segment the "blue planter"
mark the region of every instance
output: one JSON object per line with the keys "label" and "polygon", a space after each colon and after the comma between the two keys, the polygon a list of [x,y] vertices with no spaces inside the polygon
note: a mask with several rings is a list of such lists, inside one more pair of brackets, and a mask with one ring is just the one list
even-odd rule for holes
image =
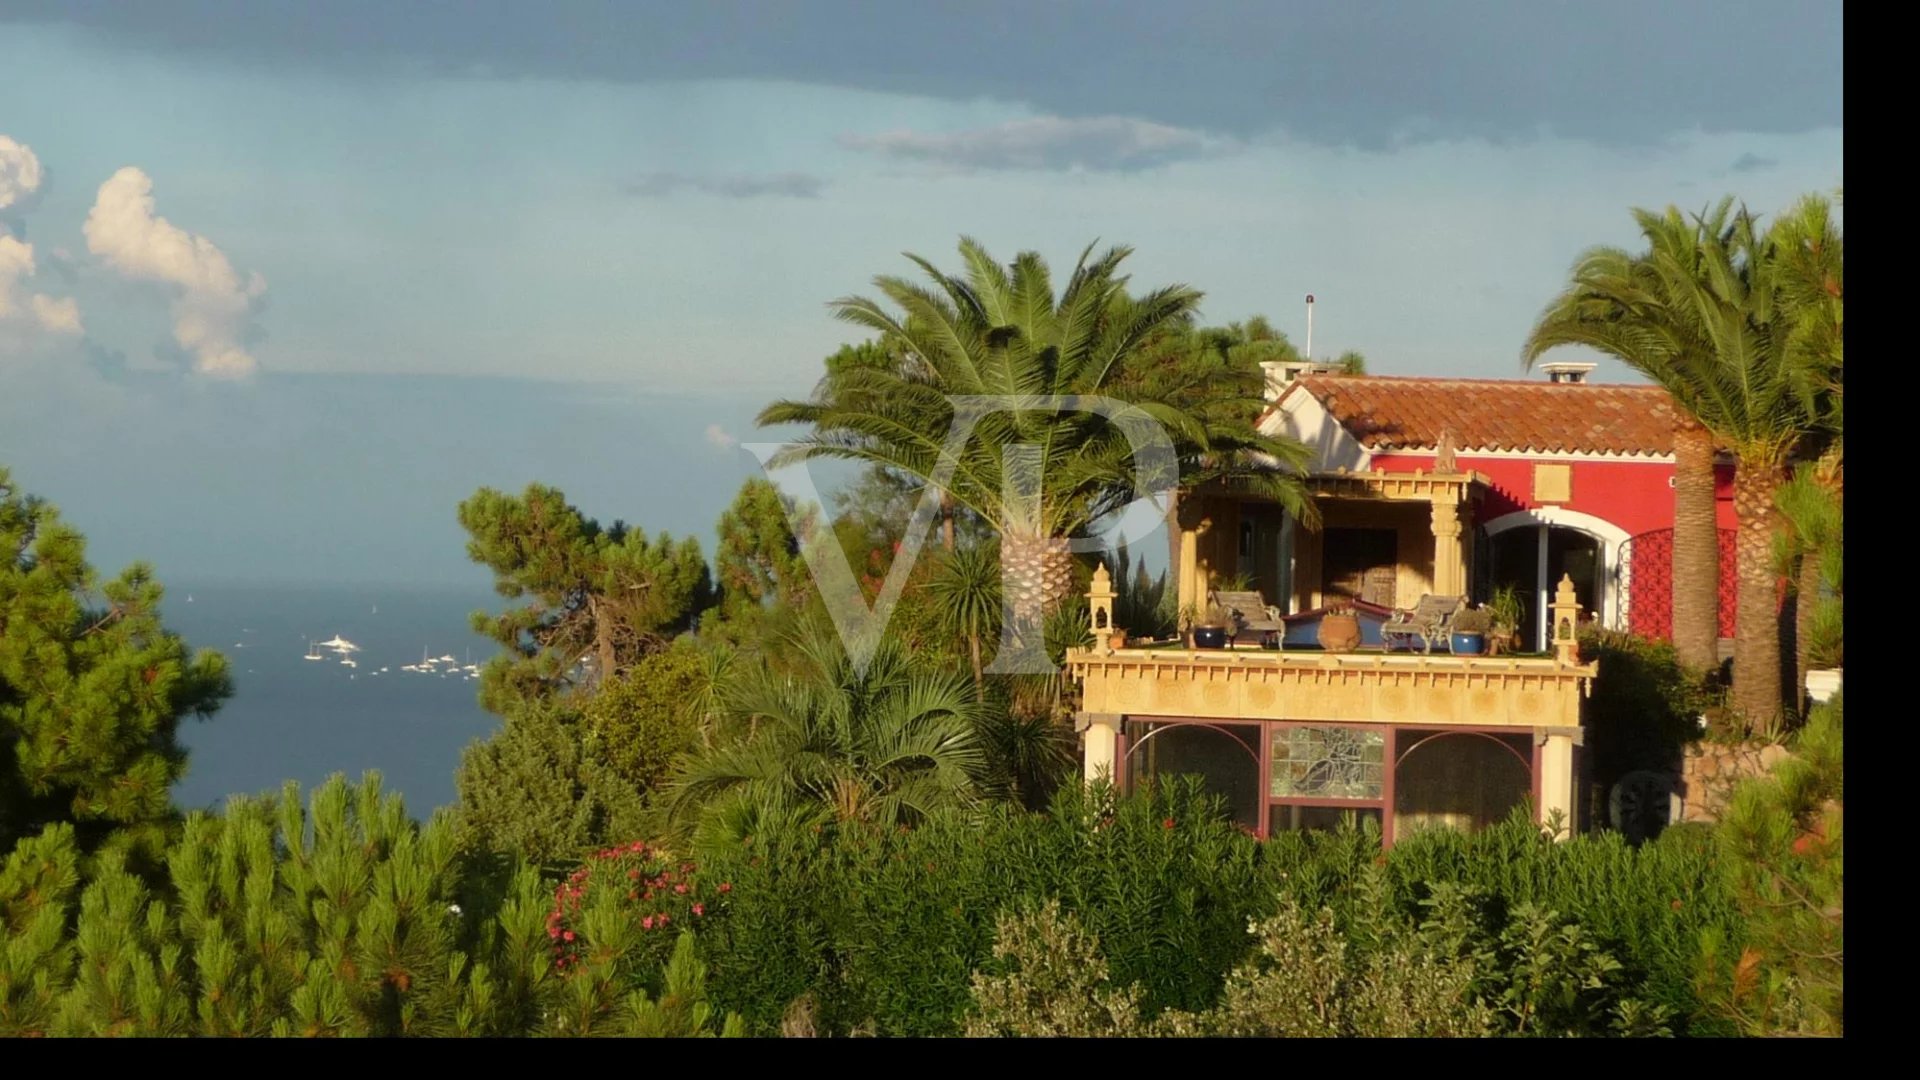
{"label": "blue planter", "polygon": [[1195,627],[1193,633],[1194,643],[1197,648],[1212,649],[1220,649],[1225,648],[1228,640],[1225,627],[1209,626]]}
{"label": "blue planter", "polygon": [[1455,632],[1450,635],[1449,644],[1450,652],[1457,655],[1483,655],[1486,650],[1485,635],[1480,633],[1465,633]]}

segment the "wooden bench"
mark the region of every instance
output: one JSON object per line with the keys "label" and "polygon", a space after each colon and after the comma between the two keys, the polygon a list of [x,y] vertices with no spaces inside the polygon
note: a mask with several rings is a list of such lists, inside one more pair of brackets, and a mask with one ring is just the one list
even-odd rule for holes
{"label": "wooden bench", "polygon": [[1251,630],[1260,631],[1263,645],[1270,636],[1277,642],[1286,629],[1280,610],[1275,606],[1267,604],[1259,592],[1241,592],[1222,591],[1211,594],[1210,605],[1224,610],[1232,621],[1229,645],[1233,644],[1242,633]]}
{"label": "wooden bench", "polygon": [[1413,609],[1396,611],[1382,627],[1382,645],[1390,651],[1397,643],[1410,647],[1415,639],[1419,640],[1423,652],[1431,654],[1435,641],[1446,641],[1454,618],[1465,605],[1465,597],[1445,597],[1428,594],[1423,596]]}

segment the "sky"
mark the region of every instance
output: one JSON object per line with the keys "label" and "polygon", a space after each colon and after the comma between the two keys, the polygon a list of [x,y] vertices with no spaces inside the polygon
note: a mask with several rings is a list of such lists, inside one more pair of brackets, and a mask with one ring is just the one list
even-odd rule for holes
{"label": "sky", "polygon": [[1520,339],[1583,248],[1634,242],[1631,206],[1698,208],[1728,194],[1765,213],[1842,184],[1841,5],[1802,0],[1331,2],[642,3],[106,2],[0,0],[0,464],[84,529],[102,566],[144,558],[175,579],[474,583],[453,508],[478,486],[558,485],[589,515],[702,538],[755,465],[753,415],[771,399],[809,393],[825,356],[853,334],[826,307],[922,254],[949,268],[964,234],[1004,259],[1034,249],[1061,267],[1092,242],[1130,244],[1136,285],[1192,284],[1215,324],[1263,313],[1304,345],[1304,295],[1315,294],[1314,354],[1360,349],[1376,374],[1520,377]]}

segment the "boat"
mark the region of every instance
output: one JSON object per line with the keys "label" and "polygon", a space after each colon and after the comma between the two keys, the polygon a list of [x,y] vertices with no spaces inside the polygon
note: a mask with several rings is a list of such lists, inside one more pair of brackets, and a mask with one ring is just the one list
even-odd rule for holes
{"label": "boat", "polygon": [[337,634],[332,639],[319,643],[321,647],[331,649],[343,653],[359,652],[360,647]]}
{"label": "boat", "polygon": [[310,639],[308,652],[303,658],[310,661],[326,659],[317,652],[313,642]]}
{"label": "boat", "polygon": [[343,658],[340,662],[343,666],[347,666],[351,668],[356,668],[358,663],[350,658]]}

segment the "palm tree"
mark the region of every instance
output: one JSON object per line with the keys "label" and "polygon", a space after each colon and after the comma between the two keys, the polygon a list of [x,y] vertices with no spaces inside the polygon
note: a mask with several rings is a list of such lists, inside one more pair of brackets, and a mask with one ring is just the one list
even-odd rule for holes
{"label": "palm tree", "polygon": [[1815,463],[1801,466],[1796,480],[1780,493],[1780,505],[1789,527],[1781,538],[1787,562],[1780,567],[1795,583],[1795,688],[1804,686],[1811,645],[1822,629],[1815,624],[1833,609],[1821,599],[1824,569],[1838,553],[1826,549],[1837,540],[1844,474],[1842,408],[1843,358],[1843,235],[1826,198],[1808,195],[1774,223],[1770,236],[1775,252],[1773,263],[1781,305],[1791,327],[1787,346],[1808,411],[1817,418],[1818,429],[1808,448],[1819,457]]}
{"label": "palm tree", "polygon": [[1574,268],[1572,284],[1542,315],[1524,350],[1529,362],[1554,345],[1587,344],[1619,357],[1669,391],[1678,407],[1708,430],[1735,457],[1736,565],[1738,596],[1732,705],[1748,725],[1772,723],[1781,707],[1780,637],[1772,549],[1778,517],[1773,498],[1792,458],[1818,424],[1789,340],[1793,331],[1780,299],[1778,245],[1760,231],[1755,217],[1729,199],[1688,223],[1672,207],[1663,215],[1634,212],[1651,249],[1641,256],[1606,247],[1587,253]]}
{"label": "palm tree", "polygon": [[965,641],[969,651],[976,693],[984,699],[985,683],[981,643],[998,635],[1003,607],[997,545],[977,544],[955,550],[945,555],[928,588],[938,605],[938,617],[942,630],[952,637]]}
{"label": "palm tree", "polygon": [[[1662,272],[1665,265],[1694,273],[1699,263],[1701,226],[1670,209],[1664,216],[1638,210],[1633,212],[1649,250],[1637,254],[1614,248],[1596,248],[1583,254],[1573,268],[1571,284],[1540,315],[1523,348],[1523,359],[1529,367],[1549,350],[1566,345],[1584,345],[1612,356],[1665,387],[1679,401],[1681,397],[1661,374],[1701,368],[1714,347],[1695,318],[1690,297]],[[1714,467],[1714,435],[1683,407],[1677,411],[1673,435],[1675,460],[1672,568],[1672,637],[1680,661],[1699,673],[1717,666],[1719,557]]]}
{"label": "palm tree", "polygon": [[743,676],[723,696],[731,727],[745,735],[699,752],[683,763],[670,789],[669,815],[702,848],[738,842],[756,829],[781,824],[858,820],[888,826],[913,823],[933,813],[972,804],[986,757],[976,735],[980,714],[963,674],[931,674],[913,670],[898,642],[884,642],[864,669],[850,662],[835,635],[816,618],[783,642],[798,662],[799,675],[782,677],[762,666]]}
{"label": "palm tree", "polygon": [[[874,283],[900,314],[869,298],[846,298],[832,305],[839,317],[881,334],[908,358],[898,368],[860,367],[826,381],[811,401],[778,401],[760,414],[760,424],[809,424],[813,431],[773,460],[775,466],[821,457],[863,461],[936,484],[943,463],[953,468],[940,494],[999,533],[1009,578],[1002,583],[1022,633],[1037,627],[1066,597],[1072,585],[1071,539],[1132,501],[1192,482],[1213,482],[1260,493],[1303,510],[1306,502],[1299,480],[1272,468],[1273,461],[1304,460],[1304,448],[1253,434],[1250,424],[1226,425],[1162,399],[1135,397],[1130,403],[1169,435],[1177,458],[1164,469],[1147,468],[1121,429],[1109,419],[1070,407],[1075,397],[1112,396],[1138,351],[1155,333],[1190,320],[1201,294],[1183,286],[1170,286],[1133,298],[1119,269],[1130,249],[1114,247],[1096,259],[1088,247],[1057,298],[1050,269],[1036,253],[1023,253],[1009,266],[999,265],[973,240],[961,240],[964,276],[947,275],[919,256],[908,256],[932,282],[932,288],[889,275]],[[949,462],[944,445],[959,395],[1025,399],[1025,407],[981,417],[967,446]],[[1037,463],[1039,490],[1009,491],[1009,481]]]}

